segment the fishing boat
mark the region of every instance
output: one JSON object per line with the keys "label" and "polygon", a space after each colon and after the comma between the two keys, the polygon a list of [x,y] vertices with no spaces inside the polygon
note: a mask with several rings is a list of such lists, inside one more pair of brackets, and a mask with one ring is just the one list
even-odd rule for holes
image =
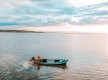
{"label": "fishing boat", "polygon": [[65,65],[66,64],[68,60],[60,59],[43,59],[39,62],[38,63],[38,64],[45,65]]}
{"label": "fishing boat", "polygon": [[65,64],[63,65],[41,65],[44,66],[48,67],[57,68],[66,69],[67,67],[67,65]]}

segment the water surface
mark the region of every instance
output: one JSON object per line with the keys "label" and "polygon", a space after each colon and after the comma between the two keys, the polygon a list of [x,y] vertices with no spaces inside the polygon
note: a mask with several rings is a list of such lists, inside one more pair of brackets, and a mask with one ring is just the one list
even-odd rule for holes
{"label": "water surface", "polygon": [[[5,33],[0,33],[0,76],[0,80],[108,80],[108,35],[106,34],[71,34],[43,33],[7,33],[3,32]],[[57,67],[45,66],[41,66],[41,67],[38,71],[37,67],[28,65],[28,63],[31,57],[34,56],[38,56],[36,55],[40,55],[44,58],[54,58],[69,59],[69,60],[65,68]]]}

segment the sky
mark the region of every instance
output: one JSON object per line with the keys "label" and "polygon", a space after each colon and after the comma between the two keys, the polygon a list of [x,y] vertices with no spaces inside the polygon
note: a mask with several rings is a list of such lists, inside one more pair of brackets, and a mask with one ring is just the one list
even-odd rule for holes
{"label": "sky", "polygon": [[[87,32],[90,26],[92,30],[96,29],[100,29],[102,26],[104,29],[108,29],[108,28],[104,26],[108,25],[108,0],[0,0],[0,29],[28,29],[33,30],[38,28],[38,30],[54,31],[58,30],[59,31],[68,31],[73,28],[77,30],[81,29],[83,32],[84,28]],[[88,27],[88,29],[87,29],[83,27]],[[94,27],[98,26],[97,27],[97,28]],[[72,29],[71,31],[73,31]]]}

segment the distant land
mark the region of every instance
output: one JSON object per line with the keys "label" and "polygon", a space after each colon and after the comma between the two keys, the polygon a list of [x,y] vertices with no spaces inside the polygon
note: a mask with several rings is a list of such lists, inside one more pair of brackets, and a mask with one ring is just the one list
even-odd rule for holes
{"label": "distant land", "polygon": [[33,31],[21,30],[0,30],[0,32],[15,32],[28,33],[43,33],[45,32]]}
{"label": "distant land", "polygon": [[[22,30],[0,30],[0,32],[4,32],[17,33],[54,33],[67,34],[86,34],[84,33],[89,34],[89,33],[92,34],[89,32],[50,32],[44,31],[46,32],[42,31],[44,32],[40,31],[34,31]],[[91,33],[94,34],[98,33],[99,34],[97,31],[96,33],[94,32]]]}

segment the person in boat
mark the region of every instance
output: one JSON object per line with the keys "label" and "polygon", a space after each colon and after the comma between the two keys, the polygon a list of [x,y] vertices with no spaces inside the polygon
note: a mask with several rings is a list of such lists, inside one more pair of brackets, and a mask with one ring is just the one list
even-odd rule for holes
{"label": "person in boat", "polygon": [[35,57],[31,57],[33,58],[29,61],[31,62],[32,61],[34,61],[35,64],[36,62],[36,64],[41,61],[42,61],[42,59],[38,54],[37,59]]}
{"label": "person in boat", "polygon": [[39,62],[43,60],[42,59],[38,54],[37,59]]}
{"label": "person in boat", "polygon": [[32,57],[30,61],[31,62],[32,61],[37,64],[38,62],[36,58],[34,57]]}
{"label": "person in boat", "polygon": [[37,63],[41,60],[41,57],[40,56],[36,57],[38,58],[37,60],[35,57],[31,57],[33,58],[29,61],[31,62],[32,61],[35,63],[32,65],[37,66],[38,70],[40,69],[41,65]]}

